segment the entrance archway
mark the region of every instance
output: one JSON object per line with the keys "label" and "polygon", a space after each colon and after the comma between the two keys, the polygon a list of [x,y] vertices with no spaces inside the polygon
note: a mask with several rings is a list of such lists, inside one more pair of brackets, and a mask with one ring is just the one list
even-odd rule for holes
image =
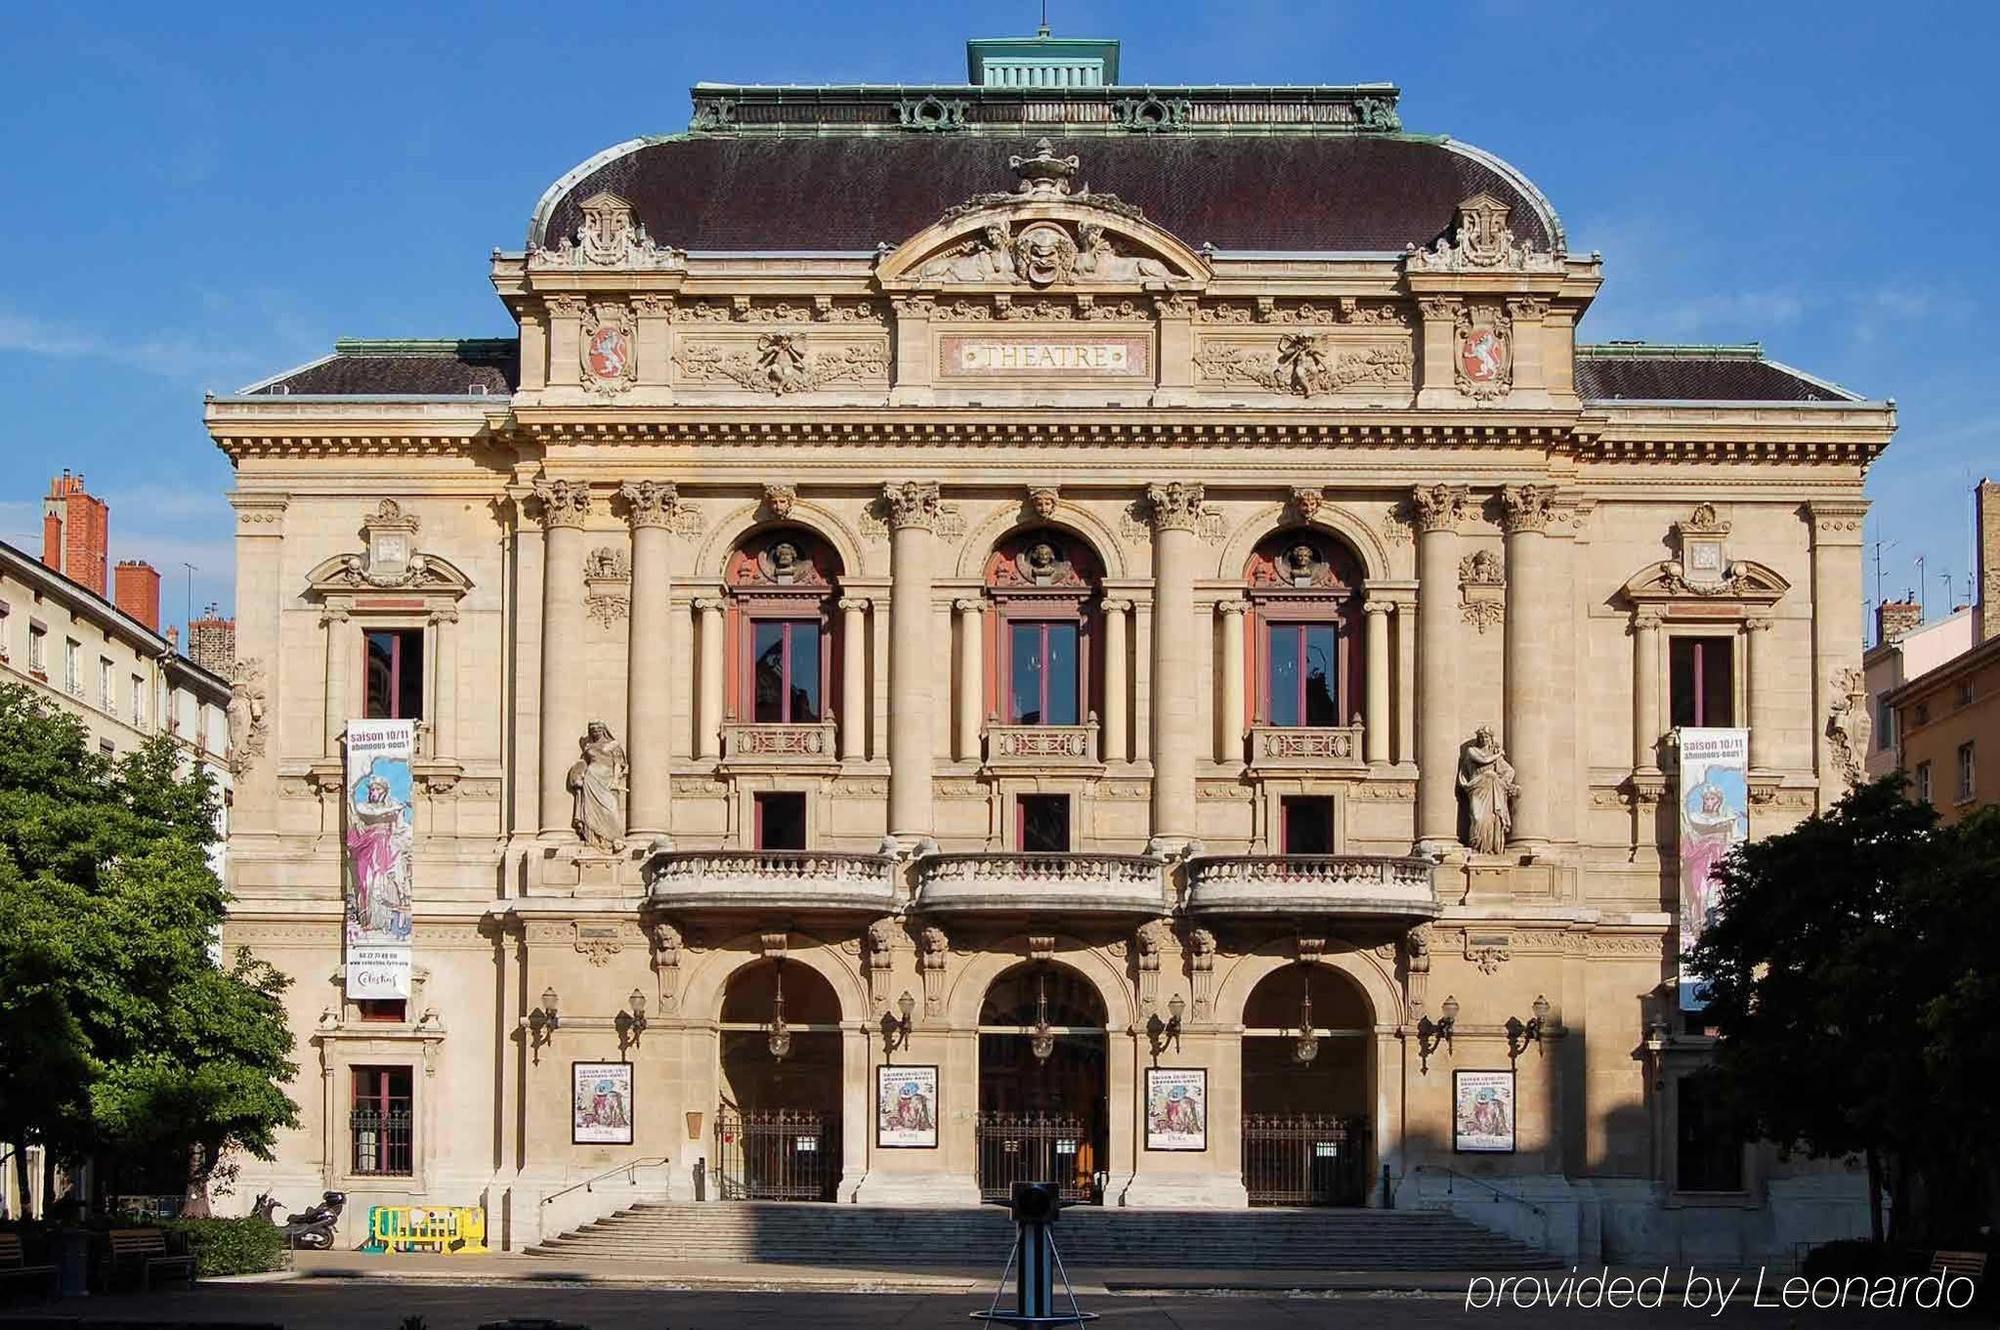
{"label": "entrance archway", "polygon": [[719,1189],[724,1199],[835,1200],[841,1174],[842,1054],[839,999],[827,980],[809,966],[777,959],[745,965],[729,978],[722,1001],[720,1029],[720,1101],[716,1118]]}
{"label": "entrance archway", "polygon": [[1102,1203],[1108,1155],[1107,1013],[1101,997],[1086,977],[1061,964],[1036,961],[1017,966],[1000,974],[988,988],[979,1017],[979,1110],[976,1123],[979,1185],[982,1199],[1005,1200],[1016,1181],[1054,1181],[1071,1203]]}
{"label": "entrance archway", "polygon": [[1369,1176],[1373,1071],[1373,1014],[1366,994],[1354,981],[1331,967],[1300,963],[1271,972],[1253,989],[1245,1005],[1242,1056],[1243,1160],[1245,1182],[1251,1205],[1319,1206],[1364,1204]]}

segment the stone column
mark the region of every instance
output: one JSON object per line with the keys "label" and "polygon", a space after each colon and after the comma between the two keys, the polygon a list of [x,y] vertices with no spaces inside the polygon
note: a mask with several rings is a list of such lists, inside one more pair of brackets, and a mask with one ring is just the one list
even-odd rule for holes
{"label": "stone column", "polygon": [[1135,602],[1134,629],[1135,710],[1133,724],[1134,762],[1151,765],[1151,721],[1154,705],[1154,688],[1152,678],[1152,620],[1153,608],[1151,602]]}
{"label": "stone column", "polygon": [[1241,598],[1217,601],[1216,608],[1221,617],[1222,652],[1220,688],[1215,727],[1216,761],[1223,763],[1239,763],[1245,760],[1243,740],[1245,708],[1245,661],[1244,616],[1248,606]]}
{"label": "stone column", "polygon": [[[1861,690],[1860,660],[1863,635],[1861,616],[1863,582],[1861,552],[1863,525],[1868,506],[1866,499],[1815,499],[1808,502],[1811,525],[1813,641],[1811,733],[1822,808],[1844,796],[1851,784],[1865,779],[1865,752],[1851,752],[1832,738],[1835,710]],[[1858,705],[1868,705],[1864,695]]]}
{"label": "stone column", "polygon": [[1507,602],[1504,623],[1504,742],[1521,790],[1514,803],[1510,845],[1536,846],[1548,840],[1553,777],[1549,759],[1556,701],[1553,617],[1568,612],[1558,595],[1547,529],[1552,514],[1553,490],[1544,484],[1503,485],[1500,496],[1506,547]]}
{"label": "stone column", "polygon": [[1395,607],[1394,646],[1396,662],[1393,686],[1396,723],[1395,762],[1408,766],[1416,761],[1415,682],[1416,678],[1414,602],[1406,598],[1398,601]]}
{"label": "stone column", "polygon": [[1195,836],[1196,735],[1189,721],[1197,713],[1195,695],[1197,635],[1193,604],[1196,530],[1205,496],[1201,484],[1172,482],[1148,486],[1147,499],[1153,530],[1154,607],[1151,730],[1154,773],[1151,804],[1153,837],[1182,842]]}
{"label": "stone column", "polygon": [[627,676],[628,714],[625,742],[630,764],[628,835],[649,840],[667,834],[671,827],[672,670],[670,666],[671,612],[670,534],[679,495],[674,484],[647,480],[627,483],[620,490],[628,506],[632,545]]}
{"label": "stone column", "polygon": [[1389,615],[1392,607],[1388,601],[1371,597],[1363,605],[1366,624],[1364,643],[1365,656],[1364,737],[1366,760],[1371,766],[1385,764],[1390,760],[1390,660]]}
{"label": "stone column", "polygon": [[839,725],[839,751],[842,761],[860,761],[865,759],[867,751],[867,682],[866,671],[867,637],[866,613],[869,603],[866,598],[842,597],[837,604],[841,614],[842,683]]}
{"label": "stone column", "polygon": [[283,654],[280,650],[281,608],[292,594],[281,577],[285,514],[289,502],[283,495],[237,491],[228,496],[236,510],[237,656],[228,669],[233,694],[228,708],[230,755],[237,771],[232,793],[231,834],[274,835],[277,829],[277,761],[282,751],[288,753],[282,728]]}
{"label": "stone column", "polygon": [[984,644],[983,624],[985,605],[983,598],[969,597],[955,600],[954,607],[959,614],[958,693],[955,755],[960,762],[977,762],[980,758],[980,741],[984,694],[983,668]]}
{"label": "stone column", "polygon": [[697,597],[692,604],[700,621],[699,644],[700,655],[697,718],[696,757],[710,761],[719,757],[725,690],[724,600],[720,597]]}
{"label": "stone column", "polygon": [[931,647],[932,597],[931,542],[941,503],[937,482],[885,483],[883,493],[891,528],[891,606],[889,676],[889,834],[909,842],[928,835],[932,828],[932,674]]}
{"label": "stone column", "polygon": [[1632,760],[1635,772],[1652,775],[1659,774],[1657,746],[1661,733],[1659,697],[1659,637],[1662,619],[1657,609],[1642,606],[1634,612],[1632,628],[1633,658]]}
{"label": "stone column", "polygon": [[1771,640],[1774,619],[1768,614],[1753,614],[1743,623],[1747,637],[1745,690],[1748,716],[1749,768],[1754,771],[1772,771],[1775,733],[1778,724],[1774,680],[1774,652]]}
{"label": "stone column", "polygon": [[1461,738],[1457,690],[1456,627],[1459,617],[1458,595],[1459,527],[1467,508],[1467,487],[1440,484],[1416,489],[1411,499],[1418,536],[1419,608],[1417,673],[1418,749],[1419,769],[1417,835],[1419,844],[1436,849],[1458,846],[1456,775]]}
{"label": "stone column", "polygon": [[435,608],[428,618],[431,648],[430,668],[432,672],[432,757],[446,761],[460,761],[457,728],[459,708],[457,646],[458,607],[454,604]]}
{"label": "stone column", "polygon": [[540,834],[547,839],[572,839],[572,797],[566,786],[568,771],[579,755],[578,742],[590,718],[586,675],[576,654],[586,639],[585,573],[585,525],[592,507],[589,486],[581,481],[541,479],[533,486],[544,532],[540,810]]}
{"label": "stone column", "polygon": [[1133,606],[1131,600],[1111,598],[1102,602],[1104,624],[1103,673],[1104,690],[1103,757],[1106,762],[1123,762],[1129,758],[1128,721],[1129,691],[1128,674],[1127,615]]}
{"label": "stone column", "polygon": [[322,609],[321,622],[327,634],[326,647],[323,756],[336,762],[342,758],[342,741],[349,707],[347,693],[351,657],[360,649],[357,638],[350,628],[350,611],[346,606],[329,604]]}

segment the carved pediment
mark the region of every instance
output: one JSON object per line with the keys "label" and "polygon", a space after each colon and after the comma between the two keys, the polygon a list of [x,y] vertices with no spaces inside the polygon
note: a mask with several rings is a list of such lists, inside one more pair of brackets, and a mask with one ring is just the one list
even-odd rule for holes
{"label": "carved pediment", "polygon": [[458,599],[471,588],[471,580],[451,563],[437,556],[418,552],[415,545],[420,523],[393,499],[384,498],[362,524],[364,547],[360,552],[340,554],[321,562],[309,574],[306,595],[313,598],[382,590],[409,592]]}
{"label": "carved pediment", "polygon": [[1691,579],[1681,560],[1665,560],[1643,570],[1628,580],[1622,594],[1633,603],[1698,600],[1771,604],[1790,590],[1790,582],[1766,565],[1746,559],[1728,562],[1721,576],[1712,580]]}

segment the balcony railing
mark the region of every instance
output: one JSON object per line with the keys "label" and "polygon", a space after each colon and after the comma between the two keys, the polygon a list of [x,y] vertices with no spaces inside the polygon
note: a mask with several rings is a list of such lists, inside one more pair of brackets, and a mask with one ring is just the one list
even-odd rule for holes
{"label": "balcony railing", "polygon": [[1150,856],[1122,854],[985,852],[933,854],[916,862],[916,905],[922,910],[966,912],[1053,911],[1080,913],[1157,915],[1166,912],[1166,899],[1161,861]]}
{"label": "balcony railing", "polygon": [[882,912],[893,908],[896,896],[895,859],[871,853],[801,850],[694,850],[662,852],[651,857],[646,866],[649,900],[660,907],[727,909],[744,908]]}
{"label": "balcony railing", "polygon": [[1357,723],[1348,726],[1322,727],[1252,726],[1249,736],[1249,765],[1255,771],[1365,771],[1363,724]]}
{"label": "balcony railing", "polygon": [[1433,917],[1438,911],[1430,862],[1424,858],[1350,855],[1282,855],[1278,856],[1206,856],[1190,859],[1186,868],[1189,913],[1216,915],[1345,915],[1399,917]]}
{"label": "balcony railing", "polygon": [[1099,725],[1094,717],[1083,725],[989,724],[986,729],[987,764],[997,767],[1089,766],[1099,764]]}
{"label": "balcony railing", "polygon": [[723,753],[726,761],[752,764],[815,765],[831,763],[836,760],[836,727],[833,721],[804,723],[774,723],[726,722],[723,728]]}

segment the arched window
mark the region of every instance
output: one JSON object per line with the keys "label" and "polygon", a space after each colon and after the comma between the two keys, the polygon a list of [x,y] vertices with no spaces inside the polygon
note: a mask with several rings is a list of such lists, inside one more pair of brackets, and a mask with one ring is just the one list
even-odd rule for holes
{"label": "arched window", "polygon": [[754,724],[815,725],[829,720],[833,662],[830,607],[840,569],[831,548],[810,533],[798,528],[777,528],[750,537],[731,554],[725,573],[738,664],[733,682],[733,716]]}
{"label": "arched window", "polygon": [[1056,529],[1040,528],[1018,533],[999,544],[986,565],[985,583],[996,610],[995,653],[997,680],[990,699],[993,713],[1003,725],[1081,726],[1094,710],[1092,659],[1093,617],[1102,568],[1086,543]]}
{"label": "arched window", "polygon": [[1254,660],[1256,723],[1273,727],[1328,728],[1346,725],[1360,713],[1364,672],[1361,608],[1362,567],[1352,551],[1329,534],[1314,530],[1290,530],[1271,535],[1256,547],[1245,575],[1255,613],[1250,627]]}

